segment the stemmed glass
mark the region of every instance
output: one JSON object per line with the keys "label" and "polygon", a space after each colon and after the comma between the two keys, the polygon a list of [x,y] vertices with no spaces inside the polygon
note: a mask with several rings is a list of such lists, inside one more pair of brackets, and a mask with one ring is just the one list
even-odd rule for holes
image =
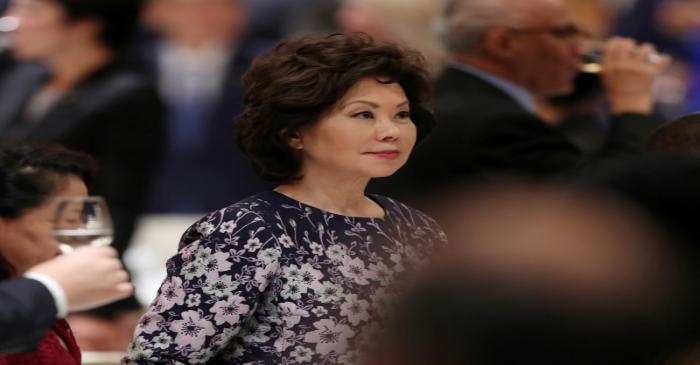
{"label": "stemmed glass", "polygon": [[83,197],[71,197],[61,198],[57,201],[53,232],[54,237],[58,242],[60,250],[64,253],[68,253],[81,246],[90,245],[109,245],[113,239],[113,226],[107,205],[103,198],[98,196],[85,196]]}
{"label": "stemmed glass", "polygon": [[8,49],[12,47],[13,39],[13,35],[19,26],[20,21],[18,17],[12,16],[0,16],[0,51]]}

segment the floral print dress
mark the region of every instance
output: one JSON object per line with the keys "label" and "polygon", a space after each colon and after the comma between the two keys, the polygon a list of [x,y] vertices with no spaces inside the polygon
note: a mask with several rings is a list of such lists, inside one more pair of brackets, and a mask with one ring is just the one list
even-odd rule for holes
{"label": "floral print dress", "polygon": [[394,276],[408,266],[420,264],[433,250],[447,242],[444,233],[430,217],[391,199],[376,195],[369,196],[385,209],[384,218],[349,217],[330,213],[302,203],[274,191],[267,191],[206,216],[191,226],[184,234],[177,254],[167,262],[167,276],[156,298],[140,320],[124,364],[341,364],[353,362],[348,346],[370,328],[374,318],[389,298],[388,288]]}

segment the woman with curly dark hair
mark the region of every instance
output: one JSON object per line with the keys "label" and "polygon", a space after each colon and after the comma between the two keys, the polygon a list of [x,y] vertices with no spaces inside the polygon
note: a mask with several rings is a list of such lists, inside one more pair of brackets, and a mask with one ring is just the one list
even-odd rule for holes
{"label": "woman with curly dark hair", "polygon": [[378,43],[363,34],[338,34],[284,40],[273,50],[257,58],[243,79],[245,109],[238,123],[238,141],[260,176],[279,185],[274,190],[264,192],[212,213],[194,224],[183,236],[178,253],[167,263],[168,273],[158,295],[141,320],[125,362],[129,364],[171,363],[282,364],[311,363],[335,364],[352,362],[353,355],[347,349],[360,347],[376,317],[381,315],[394,275],[424,260],[434,248],[445,243],[444,233],[430,217],[389,198],[364,193],[369,179],[393,175],[406,161],[416,142],[425,136],[434,120],[424,104],[429,98],[429,82],[422,58],[417,53],[389,44]]}

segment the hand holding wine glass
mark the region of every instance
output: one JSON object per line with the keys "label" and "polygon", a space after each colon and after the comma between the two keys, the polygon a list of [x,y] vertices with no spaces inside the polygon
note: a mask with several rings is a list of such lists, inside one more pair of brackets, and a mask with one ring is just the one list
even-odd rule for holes
{"label": "hand holding wine glass", "polygon": [[66,253],[71,252],[76,248],[87,245],[105,246],[111,244],[113,237],[113,226],[106,202],[100,196],[87,196],[85,197],[71,197],[61,198],[56,205],[56,211],[54,223],[54,237],[57,241],[62,252]]}

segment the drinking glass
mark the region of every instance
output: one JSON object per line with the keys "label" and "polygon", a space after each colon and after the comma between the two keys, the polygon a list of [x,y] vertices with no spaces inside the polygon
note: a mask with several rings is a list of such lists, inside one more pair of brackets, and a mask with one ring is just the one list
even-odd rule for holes
{"label": "drinking glass", "polygon": [[15,32],[19,26],[20,22],[18,17],[12,16],[0,16],[0,51],[6,50],[12,47],[13,43],[13,36]]}
{"label": "drinking glass", "polygon": [[64,253],[68,253],[81,246],[90,245],[109,245],[113,239],[113,226],[107,205],[103,198],[98,196],[86,196],[84,197],[71,197],[61,198],[57,201],[53,232],[54,237],[58,243],[60,250]]}
{"label": "drinking glass", "polygon": [[597,42],[588,40],[582,43],[582,63],[580,67],[580,72],[594,74],[599,74],[602,70],[603,48],[603,41]]}

